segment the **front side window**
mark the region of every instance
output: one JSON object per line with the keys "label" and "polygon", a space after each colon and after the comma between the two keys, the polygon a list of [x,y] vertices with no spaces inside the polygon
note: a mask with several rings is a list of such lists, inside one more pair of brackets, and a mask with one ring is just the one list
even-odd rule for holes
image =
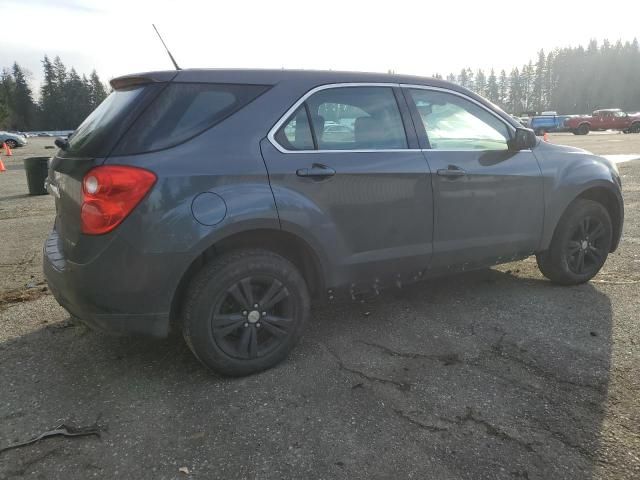
{"label": "front side window", "polygon": [[510,134],[507,125],[489,112],[476,104],[457,95],[439,91],[422,89],[410,89],[410,94],[417,109],[425,129],[431,149],[436,150],[507,150]]}
{"label": "front side window", "polygon": [[275,140],[283,147],[288,150],[374,150],[407,149],[407,140],[400,112],[392,88],[388,87],[337,87],[322,90],[310,96],[284,124],[275,135]]}

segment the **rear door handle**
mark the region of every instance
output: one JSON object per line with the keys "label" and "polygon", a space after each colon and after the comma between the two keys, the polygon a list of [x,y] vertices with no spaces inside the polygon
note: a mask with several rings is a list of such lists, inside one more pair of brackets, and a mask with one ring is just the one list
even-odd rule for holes
{"label": "rear door handle", "polygon": [[449,165],[448,169],[437,169],[437,175],[446,177],[451,178],[461,177],[466,175],[466,171],[459,167],[453,165]]}
{"label": "rear door handle", "polygon": [[317,164],[313,164],[311,168],[301,168],[296,171],[297,176],[304,177],[312,177],[319,180],[325,178],[331,177],[337,174],[335,170],[325,165]]}

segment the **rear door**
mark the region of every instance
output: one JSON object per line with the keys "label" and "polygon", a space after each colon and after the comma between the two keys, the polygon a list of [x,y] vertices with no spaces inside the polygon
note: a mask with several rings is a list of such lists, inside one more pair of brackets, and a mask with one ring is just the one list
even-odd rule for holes
{"label": "rear door", "polygon": [[300,231],[303,236],[307,233],[329,254],[335,276],[329,281],[335,285],[354,279],[373,284],[382,277],[404,275],[421,270],[428,265],[432,251],[432,227],[433,223],[431,178],[428,165],[419,148],[406,103],[397,86],[382,84],[342,84],[317,87],[296,103],[263,141],[261,145],[282,226],[285,230]]}
{"label": "rear door", "polygon": [[424,142],[424,153],[434,174],[433,179],[435,211],[434,228],[434,266],[468,265],[487,264],[496,261],[530,254],[538,248],[541,236],[544,209],[542,176],[537,160],[530,150],[516,151],[509,149],[509,142],[514,129],[504,120],[476,101],[460,93],[432,87],[406,87],[405,92],[414,116],[414,121]]}

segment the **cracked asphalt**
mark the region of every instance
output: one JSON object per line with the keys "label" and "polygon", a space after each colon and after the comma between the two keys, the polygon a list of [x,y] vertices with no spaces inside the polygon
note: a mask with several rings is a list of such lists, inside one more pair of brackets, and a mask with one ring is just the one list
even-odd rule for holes
{"label": "cracked asphalt", "polygon": [[[556,287],[541,276],[532,258],[487,270],[448,277],[390,291],[364,302],[316,306],[303,339],[286,362],[262,374],[239,379],[218,378],[203,370],[179,337],[162,340],[108,337],[74,324],[48,293],[40,271],[41,245],[54,219],[52,198],[25,196],[24,172],[18,167],[22,157],[43,151],[46,140],[37,139],[7,162],[9,168],[0,178],[0,448],[29,439],[62,423],[77,426],[100,425],[101,437],[49,438],[36,444],[0,453],[0,479],[27,478],[58,479],[114,478],[159,479],[185,478],[328,479],[640,479],[640,160],[620,164],[626,203],[626,220],[622,244],[593,282],[575,287]],[[587,136],[604,153],[639,153],[640,135]],[[581,138],[557,135],[551,141],[578,142]]]}

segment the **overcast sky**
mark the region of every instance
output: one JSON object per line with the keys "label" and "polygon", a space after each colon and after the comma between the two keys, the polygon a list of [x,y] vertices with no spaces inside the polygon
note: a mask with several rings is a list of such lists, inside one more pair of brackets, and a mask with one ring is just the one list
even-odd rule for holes
{"label": "overcast sky", "polygon": [[348,0],[304,1],[275,0],[250,2],[239,0],[210,1],[114,0],[0,0],[3,19],[0,29],[0,66],[10,66],[15,60],[33,73],[33,82],[41,81],[41,57],[59,55],[67,66],[75,66],[80,73],[89,73],[94,67],[105,81],[121,74],[172,67],[151,26],[155,22],[182,68],[197,67],[295,68],[376,71],[426,75],[459,71],[462,67],[508,69],[535,57],[540,48],[548,50],[561,46],[585,45],[590,39],[629,40],[640,33],[639,11],[637,1],[618,0],[609,4],[598,2],[546,2],[487,0],[464,2],[460,0],[440,2],[397,0],[384,2]]}

